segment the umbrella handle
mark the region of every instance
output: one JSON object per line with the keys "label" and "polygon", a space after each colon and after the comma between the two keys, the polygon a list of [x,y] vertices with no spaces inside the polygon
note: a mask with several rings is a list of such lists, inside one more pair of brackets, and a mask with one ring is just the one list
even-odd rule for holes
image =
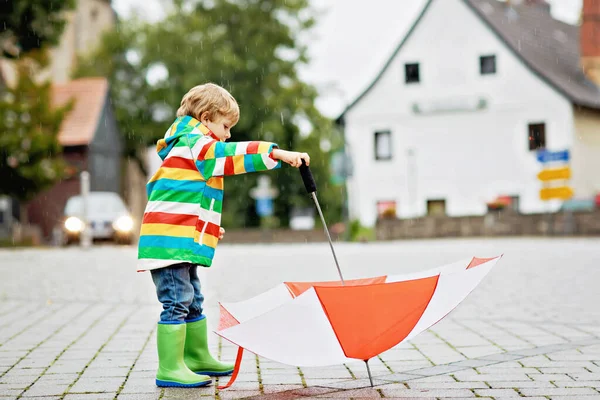
{"label": "umbrella handle", "polygon": [[315,181],[310,169],[302,158],[302,164],[299,168],[305,187],[307,191],[311,196],[314,202],[317,209],[323,225],[325,233],[326,233],[335,262],[342,285],[346,285],[339,265],[330,234],[317,198],[316,194],[316,190],[317,190]]}
{"label": "umbrella handle", "polygon": [[317,191],[316,183],[308,165],[307,166],[304,159],[302,159],[302,165],[299,167],[300,173],[306,189],[309,194]]}

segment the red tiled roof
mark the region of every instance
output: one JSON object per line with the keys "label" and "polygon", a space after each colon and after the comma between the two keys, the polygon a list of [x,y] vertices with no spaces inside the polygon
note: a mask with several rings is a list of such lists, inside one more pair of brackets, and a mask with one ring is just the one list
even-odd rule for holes
{"label": "red tiled roof", "polygon": [[61,145],[66,146],[88,145],[93,140],[96,130],[103,108],[108,90],[108,83],[106,78],[98,77],[77,79],[63,84],[55,84],[52,88],[52,101],[54,105],[59,106],[66,104],[69,100],[74,99],[73,108],[65,117],[61,126],[58,138]]}

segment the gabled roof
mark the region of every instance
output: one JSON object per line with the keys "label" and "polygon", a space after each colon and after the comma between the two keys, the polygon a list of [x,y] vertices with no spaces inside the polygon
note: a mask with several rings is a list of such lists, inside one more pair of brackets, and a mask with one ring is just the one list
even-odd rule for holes
{"label": "gabled roof", "polygon": [[65,105],[72,99],[75,101],[73,107],[62,122],[58,138],[59,142],[62,146],[68,146],[89,145],[93,140],[102,113],[109,87],[106,78],[82,78],[62,84],[53,85],[52,90],[52,101],[54,105],[59,106]]}
{"label": "gabled roof", "polygon": [[[550,13],[539,7],[526,5],[510,6],[497,0],[462,0],[523,63],[535,74],[575,104],[581,106],[600,110],[600,88],[586,78],[580,66],[580,54],[579,27],[555,20]],[[366,95],[388,68],[435,0],[428,0],[415,22],[374,80],[344,111],[340,118]]]}

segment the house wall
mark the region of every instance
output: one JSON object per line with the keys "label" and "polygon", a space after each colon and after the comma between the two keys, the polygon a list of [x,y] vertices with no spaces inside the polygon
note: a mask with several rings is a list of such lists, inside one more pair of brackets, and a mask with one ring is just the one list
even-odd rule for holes
{"label": "house wall", "polygon": [[[446,214],[450,216],[479,215],[487,213],[486,203],[499,195],[519,196],[519,211],[526,213],[542,212],[555,209],[560,205],[555,202],[544,203],[539,198],[540,184],[535,177],[541,168],[528,146],[528,123],[546,123],[546,144],[549,149],[562,149],[572,144],[573,118],[571,103],[527,68],[512,52],[461,0],[434,0],[408,39],[376,83],[344,116],[347,145],[354,162],[354,175],[348,182],[350,217],[359,219],[363,225],[372,226],[377,218],[376,202],[390,200],[397,202],[397,217],[417,217],[427,214],[427,200],[444,199],[446,203]],[[374,131],[391,130],[393,157],[390,161],[376,161],[374,155]],[[487,103],[486,109],[460,112],[436,112],[418,114],[412,109],[417,105],[422,109],[440,106],[447,108],[475,104],[482,99]],[[404,63],[420,62],[420,84],[406,84],[404,80]],[[497,74],[480,76],[479,56],[496,55]]]}
{"label": "house wall", "polygon": [[55,83],[63,83],[69,81],[76,64],[77,55],[84,55],[99,44],[102,33],[114,27],[116,23],[116,18],[109,1],[105,0],[77,0],[75,9],[67,14],[67,23],[63,32],[59,45],[51,50],[51,66],[48,72]]}
{"label": "house wall", "polygon": [[96,191],[109,191],[121,194],[123,145],[121,137],[119,133],[114,114],[107,94],[94,138],[90,146],[90,156],[89,165],[91,190]]}
{"label": "house wall", "polygon": [[572,184],[576,198],[590,198],[600,193],[600,112],[586,109],[574,108],[574,114],[575,132],[572,151],[573,155],[571,164],[572,174]]}
{"label": "house wall", "polygon": [[87,148],[83,146],[64,148],[63,156],[66,162],[76,168],[77,172],[73,178],[63,180],[47,190],[39,194],[31,201],[27,205],[29,223],[33,225],[37,225],[41,228],[43,236],[47,239],[51,238],[53,228],[62,222],[63,212],[67,201],[70,197],[80,193],[80,183],[79,172],[87,169]]}

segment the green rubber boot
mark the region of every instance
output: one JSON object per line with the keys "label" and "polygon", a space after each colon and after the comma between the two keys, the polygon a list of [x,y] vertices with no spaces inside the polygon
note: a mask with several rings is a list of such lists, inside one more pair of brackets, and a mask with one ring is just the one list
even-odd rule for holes
{"label": "green rubber boot", "polygon": [[213,376],[224,376],[231,375],[234,369],[234,365],[230,364],[222,363],[214,359],[211,355],[208,348],[207,326],[206,317],[201,320],[187,323],[187,331],[185,344],[184,357],[185,364],[193,371],[197,374]]}
{"label": "green rubber boot", "polygon": [[156,385],[160,387],[198,387],[210,384],[212,380],[209,376],[196,374],[187,367],[184,361],[183,356],[186,339],[186,324],[158,324],[157,333],[157,346],[158,350],[159,366],[156,377]]}

